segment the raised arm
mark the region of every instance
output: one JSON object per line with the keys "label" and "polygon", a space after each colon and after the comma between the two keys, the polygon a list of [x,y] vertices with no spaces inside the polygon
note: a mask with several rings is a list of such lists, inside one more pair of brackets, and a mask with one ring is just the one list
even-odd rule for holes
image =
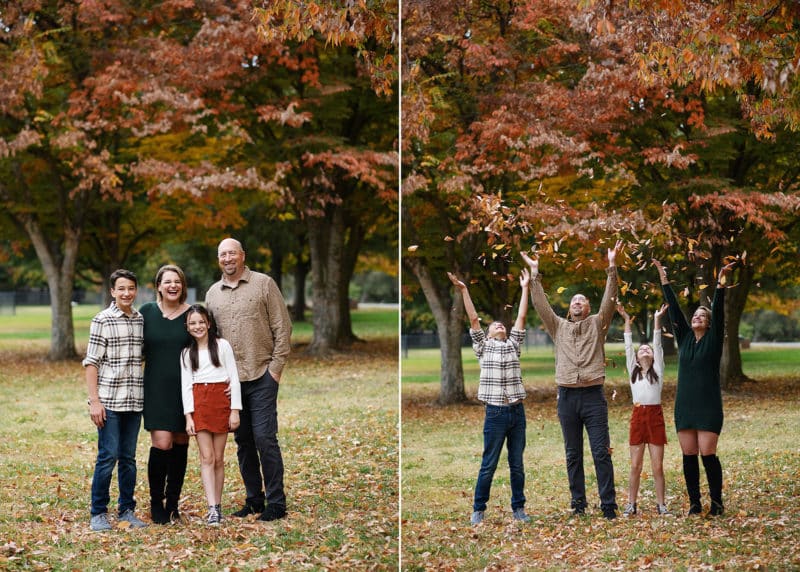
{"label": "raised arm", "polygon": [[480,329],[480,324],[477,312],[472,301],[467,287],[465,283],[457,278],[455,274],[448,272],[447,275],[450,280],[456,287],[460,291],[466,313],[470,323],[470,327],[472,330],[476,330]]}
{"label": "raised arm", "polygon": [[737,262],[732,262],[722,267],[719,272],[717,280],[717,285],[711,307],[711,330],[712,334],[718,341],[721,344],[724,337],[724,316],[725,286],[728,276]]}
{"label": "raised arm", "polygon": [[666,270],[658,260],[654,259],[652,261],[658,272],[662,287],[662,291],[667,305],[670,318],[673,325],[673,331],[679,344],[685,334],[686,336],[691,330],[690,326],[680,308],[678,302],[677,298],[670,284],[666,274]]}
{"label": "raised arm", "polygon": [[529,284],[533,306],[536,310],[547,332],[554,337],[559,318],[552,309],[548,301],[541,284],[541,279],[538,270],[538,257],[534,255],[530,256],[525,252],[520,252],[521,256],[527,265],[530,273]]}
{"label": "raised arm", "polygon": [[632,320],[629,314],[625,310],[622,304],[617,304],[617,311],[624,320],[624,341],[626,356],[626,364],[629,375],[636,363],[636,356],[633,348],[632,331],[631,324]]}
{"label": "raised arm", "polygon": [[663,383],[664,365],[664,358],[662,340],[662,333],[661,328],[662,316],[668,311],[668,304],[663,304],[654,314],[654,326],[652,347],[654,356],[654,360],[653,367],[659,378],[659,383]]}
{"label": "raised arm", "polygon": [[514,329],[520,330],[524,330],[525,326],[528,308],[528,295],[530,279],[530,275],[528,269],[522,269],[520,276],[520,280],[521,292],[518,313],[516,320],[514,324]]}
{"label": "raised arm", "polygon": [[631,324],[632,321],[630,316],[625,310],[622,304],[620,302],[617,306],[617,311],[624,321],[624,333],[632,333]]}
{"label": "raised arm", "polygon": [[607,281],[603,297],[598,314],[604,326],[609,327],[617,302],[617,280],[616,259],[618,254],[621,250],[623,245],[622,241],[618,240],[613,248],[608,248],[608,260]]}

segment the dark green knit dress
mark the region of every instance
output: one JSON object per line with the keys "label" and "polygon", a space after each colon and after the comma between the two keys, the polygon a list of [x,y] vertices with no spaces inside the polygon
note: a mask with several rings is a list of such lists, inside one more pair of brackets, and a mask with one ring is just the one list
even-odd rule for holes
{"label": "dark green knit dress", "polygon": [[139,310],[144,318],[144,337],[143,354],[145,362],[144,377],[144,426],[147,431],[162,430],[173,432],[185,432],[185,426],[181,390],[180,352],[190,339],[185,324],[186,310],[171,320],[165,319],[156,303],[152,302],[143,305]]}
{"label": "dark green knit dress", "polygon": [[692,429],[709,431],[720,434],[723,424],[723,409],[720,382],[720,366],[724,337],[724,308],[725,288],[716,289],[711,309],[712,314],[710,327],[702,338],[697,341],[689,323],[680,308],[676,297],[670,285],[662,285],[664,296],[669,306],[669,313],[678,347],[678,381],[674,412],[674,419],[676,430]]}

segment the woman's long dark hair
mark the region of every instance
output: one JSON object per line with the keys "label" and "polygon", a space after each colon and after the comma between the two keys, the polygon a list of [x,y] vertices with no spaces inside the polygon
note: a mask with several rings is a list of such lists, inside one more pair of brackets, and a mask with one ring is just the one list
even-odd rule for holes
{"label": "woman's long dark hair", "polygon": [[[196,313],[202,315],[208,324],[208,348],[210,357],[213,365],[217,367],[221,366],[218,349],[216,324],[210,312],[203,306],[199,304],[193,304],[186,313],[186,323],[188,329],[188,322],[191,315]],[[192,335],[182,354],[182,360],[188,353],[192,371],[196,371],[199,367],[199,353],[197,341]]]}
{"label": "woman's long dark hair", "polygon": [[[650,384],[654,384],[658,383],[659,379],[658,374],[655,372],[654,367],[651,366],[648,371],[645,377],[647,378]],[[642,368],[637,361],[631,373],[631,383],[635,383],[637,381],[642,370]],[[644,344],[651,348],[653,347],[648,344]]]}

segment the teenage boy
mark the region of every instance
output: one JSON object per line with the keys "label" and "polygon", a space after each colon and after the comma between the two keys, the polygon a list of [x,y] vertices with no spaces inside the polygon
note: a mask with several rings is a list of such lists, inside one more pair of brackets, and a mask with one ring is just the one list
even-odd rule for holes
{"label": "teenage boy", "polygon": [[521,377],[520,361],[521,343],[525,338],[525,324],[528,306],[529,272],[523,269],[520,277],[521,297],[517,318],[509,335],[502,321],[491,322],[486,332],[480,327],[479,318],[466,285],[453,274],[448,272],[448,277],[460,292],[469,321],[473,348],[480,365],[480,377],[477,399],[485,404],[484,433],[484,446],[481,465],[475,487],[471,525],[478,525],[483,522],[493,478],[503,446],[507,445],[511,492],[511,505],[513,520],[527,523],[532,519],[525,513],[524,474],[523,454],[526,443],[526,420],[523,402],[526,394]]}
{"label": "teenage boy", "polygon": [[143,407],[143,376],[142,365],[143,317],[133,306],[137,291],[137,279],[134,273],[121,269],[112,273],[109,280],[112,302],[109,307],[97,314],[91,322],[89,340],[84,365],[88,391],[89,414],[98,431],[98,449],[91,491],[91,518],[90,527],[92,531],[111,530],[107,509],[110,498],[110,486],[114,466],[118,464],[118,521],[129,523],[130,529],[148,526],[134,515],[136,503],[133,496],[136,479],[136,465],[135,454]]}

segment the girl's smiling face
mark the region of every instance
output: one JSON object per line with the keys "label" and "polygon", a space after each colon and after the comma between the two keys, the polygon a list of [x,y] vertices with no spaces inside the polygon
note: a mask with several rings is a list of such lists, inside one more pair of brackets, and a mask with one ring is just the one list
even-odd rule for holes
{"label": "girl's smiling face", "polygon": [[200,341],[206,338],[208,334],[209,324],[205,317],[200,312],[192,312],[187,317],[187,329],[192,336],[197,340]]}

